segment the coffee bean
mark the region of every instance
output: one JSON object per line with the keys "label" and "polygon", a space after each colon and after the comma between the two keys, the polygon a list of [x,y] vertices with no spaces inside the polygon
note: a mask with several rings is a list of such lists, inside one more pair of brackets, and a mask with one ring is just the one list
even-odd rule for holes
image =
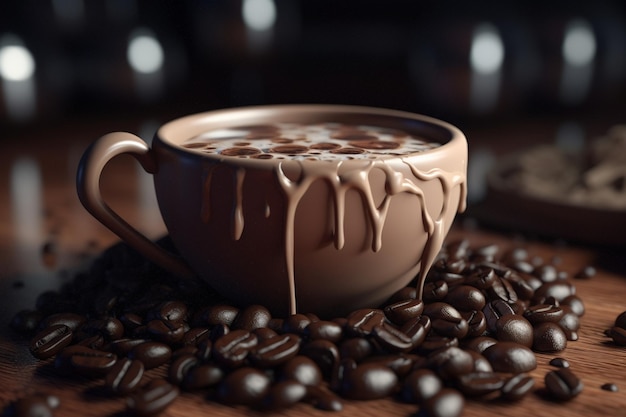
{"label": "coffee bean", "polygon": [[545,383],[546,389],[550,396],[555,399],[564,401],[571,400],[582,392],[584,385],[576,375],[568,368],[561,368],[556,370],[548,372],[545,376]]}
{"label": "coffee bean", "polygon": [[272,410],[283,409],[287,408],[295,404],[304,399],[307,394],[307,387],[299,382],[291,380],[286,380],[277,383],[272,386],[263,400],[263,408]]}
{"label": "coffee bean", "polygon": [[432,323],[429,317],[423,314],[422,316],[411,319],[404,324],[400,329],[402,333],[406,334],[411,340],[413,347],[418,347],[422,345],[430,331],[432,327]]}
{"label": "coffee bean", "polygon": [[327,411],[339,411],[343,410],[343,404],[340,398],[332,392],[322,386],[316,385],[309,385],[307,388],[307,392],[304,400],[312,405],[316,408]]}
{"label": "coffee bean", "polygon": [[497,277],[489,288],[486,289],[486,292],[490,300],[501,300],[505,302],[510,304],[516,302],[518,299],[517,293],[509,281],[503,278]]}
{"label": "coffee bean", "polygon": [[57,313],[46,317],[40,323],[40,328],[43,329],[55,325],[64,325],[74,332],[78,330],[87,320],[84,316],[74,313]]}
{"label": "coffee bean", "polygon": [[136,389],[141,381],[144,371],[144,366],[142,362],[137,360],[133,360],[126,358],[122,358],[116,362],[114,366],[109,370],[105,377],[105,385],[111,392],[122,394],[128,394]]}
{"label": "coffee bean", "polygon": [[382,323],[384,324],[374,327],[372,333],[373,339],[381,346],[391,352],[407,352],[414,347],[413,340],[407,335],[389,323]]}
{"label": "coffee bean", "polygon": [[475,397],[485,396],[500,390],[504,384],[504,380],[496,374],[492,372],[471,372],[454,377],[456,382],[455,387],[466,396]]}
{"label": "coffee bean", "polygon": [[621,346],[626,346],[626,329],[620,327],[614,326],[609,331],[609,335],[613,340],[616,345]]}
{"label": "coffee bean", "polygon": [[381,325],[385,320],[385,316],[383,310],[373,309],[360,309],[349,314],[347,318],[346,329],[349,334],[356,337],[370,335],[375,327]]}
{"label": "coffee bean", "polygon": [[495,330],[496,338],[500,341],[509,341],[518,343],[529,347],[533,347],[533,327],[528,320],[526,320],[523,316],[516,314],[510,314],[499,318],[496,322],[496,332]]}
{"label": "coffee bean", "polygon": [[30,351],[32,355],[39,359],[47,359],[57,354],[61,350],[72,342],[73,333],[69,327],[63,324],[57,324],[42,330],[33,337],[30,343]]}
{"label": "coffee bean", "polygon": [[559,322],[565,313],[563,309],[559,306],[555,306],[550,304],[539,304],[537,305],[529,306],[524,313],[524,317],[532,324],[537,324],[545,322]]}
{"label": "coffee bean", "polygon": [[342,326],[335,322],[331,321],[319,320],[320,321],[311,322],[304,330],[304,335],[310,339],[313,340],[321,339],[328,340],[335,343],[339,342],[343,336],[343,330]]}
{"label": "coffee bean", "polygon": [[619,390],[618,386],[616,384],[612,383],[606,383],[601,386],[601,389],[612,392],[618,392]]}
{"label": "coffee bean", "polygon": [[224,377],[224,371],[219,367],[214,364],[202,364],[189,368],[187,371],[182,382],[184,389],[189,390],[206,389],[217,385]]}
{"label": "coffee bean", "polygon": [[154,319],[148,322],[146,326],[147,327],[147,331],[151,338],[160,342],[169,344],[173,344],[181,341],[185,334],[185,329],[183,323],[165,320]]}
{"label": "coffee bean", "polygon": [[136,359],[142,362],[146,369],[152,369],[160,366],[166,363],[170,360],[172,354],[172,350],[170,346],[164,343],[151,341],[146,342],[135,346],[130,352],[128,357],[132,359]]}
{"label": "coffee bean", "polygon": [[252,405],[259,404],[267,394],[270,388],[271,382],[267,375],[256,369],[249,367],[242,367],[235,370],[225,376],[218,386],[217,391],[217,398],[221,401],[227,404],[238,405]]}
{"label": "coffee bean", "polygon": [[257,328],[267,327],[271,318],[271,314],[266,307],[258,305],[252,305],[240,311],[237,316],[232,325],[232,328],[237,329],[249,330],[250,331]]}
{"label": "coffee bean", "polygon": [[220,325],[232,326],[239,312],[238,308],[228,305],[223,305],[219,305],[209,306],[199,310],[194,316],[191,325],[201,327],[206,326],[210,327]]}
{"label": "coffee bean", "polygon": [[148,341],[147,339],[139,339],[123,338],[111,342],[106,345],[103,350],[112,352],[119,356],[127,356],[132,350],[136,346],[144,343]]}
{"label": "coffee bean", "polygon": [[462,317],[465,319],[468,324],[468,331],[467,336],[472,338],[484,335],[487,329],[487,322],[483,312],[475,310],[473,311],[461,312]]}
{"label": "coffee bean", "polygon": [[293,333],[301,335],[304,333],[304,329],[311,323],[311,319],[304,314],[295,314],[288,317],[283,321],[282,328],[282,333]]}
{"label": "coffee bean", "polygon": [[461,311],[465,311],[482,310],[487,302],[484,294],[480,290],[473,286],[467,285],[460,285],[450,289],[444,300],[447,303],[452,305],[457,309]]}
{"label": "coffee bean", "polygon": [[251,351],[249,357],[252,363],[261,368],[267,368],[276,366],[286,362],[297,355],[300,348],[300,337],[294,334],[287,333],[266,340],[256,345]]}
{"label": "coffee bean", "polygon": [[427,305],[424,310],[424,315],[430,317],[431,321],[432,330],[441,336],[453,338],[462,338],[466,336],[469,330],[468,323],[463,318],[458,310],[449,304],[441,302],[436,302]]}
{"label": "coffee bean", "polygon": [[579,271],[574,275],[574,278],[581,279],[587,279],[591,278],[595,276],[597,272],[595,268],[594,267],[589,265],[590,266],[586,266]]}
{"label": "coffee bean", "polygon": [[106,375],[113,367],[117,361],[117,356],[113,353],[101,351],[78,345],[75,345],[66,347],[56,356],[54,364],[57,369],[63,373],[70,374],[77,374],[88,377],[98,377]]}
{"label": "coffee bean", "polygon": [[526,346],[513,342],[499,342],[490,346],[483,351],[483,355],[491,364],[495,372],[519,373],[528,372],[535,369],[537,365],[536,358],[533,352]]}
{"label": "coffee bean", "polygon": [[561,300],[561,305],[565,306],[569,306],[573,313],[580,317],[584,316],[585,312],[585,307],[583,302],[581,298],[575,295],[571,295]]}
{"label": "coffee bean", "polygon": [[457,417],[461,415],[465,404],[464,397],[456,390],[448,388],[442,388],[439,392],[424,402],[423,406],[418,413],[419,416],[438,417]]}
{"label": "coffee bean", "polygon": [[557,357],[552,359],[551,359],[549,363],[552,367],[553,366],[560,368],[569,368],[570,366],[569,362],[565,359],[563,358]]}
{"label": "coffee bean", "polygon": [[183,338],[182,336],[181,342],[183,345],[187,345],[196,346],[201,342],[206,339],[210,338],[210,330],[206,327],[197,327],[191,329],[184,333]]}
{"label": "coffee bean", "polygon": [[392,370],[385,366],[377,363],[364,363],[356,367],[356,369],[345,369],[341,384],[341,394],[347,398],[357,400],[367,400],[383,398],[395,391],[398,383],[398,377]]}
{"label": "coffee bean", "polygon": [[158,320],[174,322],[179,322],[187,319],[188,309],[186,304],[180,301],[165,301],[157,306],[156,308],[148,312],[147,317],[146,315],[148,321],[154,320]]}
{"label": "coffee bean", "polygon": [[384,313],[387,318],[396,325],[401,326],[408,321],[420,316],[424,309],[424,303],[422,300],[414,299],[408,299],[400,301],[387,305],[384,309]]}
{"label": "coffee bean", "polygon": [[428,355],[426,363],[427,367],[437,372],[442,379],[446,380],[456,376],[466,374],[472,372],[474,365],[474,361],[472,356],[464,350],[454,346],[453,346],[440,349],[433,352]]}
{"label": "coffee bean", "polygon": [[534,388],[535,384],[534,378],[524,373],[519,373],[512,376],[505,381],[501,389],[501,395],[503,399],[510,401],[516,401],[522,398]]}
{"label": "coffee bean", "polygon": [[443,388],[443,382],[435,372],[429,369],[416,369],[407,376],[402,383],[401,392],[401,396],[404,401],[420,404],[437,394]]}
{"label": "coffee bean", "polygon": [[323,376],[328,380],[335,373],[336,369],[339,364],[340,356],[338,347],[333,343],[327,340],[319,339],[306,344],[300,349],[300,354],[308,357],[314,361],[317,364],[321,371]]}
{"label": "coffee bean", "polygon": [[419,347],[417,352],[422,355],[427,355],[437,350],[450,347],[458,347],[459,343],[458,339],[454,337],[450,338],[451,337],[440,336],[436,334],[430,333],[426,338]]}
{"label": "coffee bean", "polygon": [[483,353],[485,349],[497,343],[498,341],[491,337],[485,336],[481,336],[469,340],[465,340],[462,346],[466,349],[475,351],[479,353]]}
{"label": "coffee bean", "polygon": [[569,306],[563,306],[564,313],[563,317],[559,320],[558,324],[564,332],[567,338],[567,340],[574,341],[578,339],[577,332],[580,327],[580,318],[573,312]]}
{"label": "coffee bean", "polygon": [[433,282],[426,282],[423,289],[423,293],[422,298],[425,303],[432,303],[443,300],[447,296],[449,289],[448,285],[446,281],[441,279]]}
{"label": "coffee bean", "polygon": [[572,295],[575,295],[576,291],[575,287],[570,283],[566,281],[556,281],[554,282],[546,283],[536,290],[533,299],[539,301],[548,297],[553,297],[559,302],[568,297]]}
{"label": "coffee bean", "polygon": [[532,347],[536,352],[559,352],[565,349],[567,344],[567,338],[563,330],[557,323],[547,322],[535,326]]}
{"label": "coffee bean", "polygon": [[163,411],[175,401],[179,395],[179,389],[175,386],[162,379],[155,379],[127,398],[127,405],[130,411],[135,414],[141,416],[150,416],[155,415]]}
{"label": "coffee bean", "polygon": [[82,326],[81,330],[93,335],[94,334],[101,334],[105,339],[110,341],[122,338],[124,331],[124,327],[120,320],[113,317],[105,319],[89,320]]}
{"label": "coffee bean", "polygon": [[465,349],[463,350],[468,353],[472,358],[473,362],[473,366],[472,371],[477,372],[488,373],[493,372],[493,368],[489,362],[482,354],[473,350]]}
{"label": "coffee bean", "polygon": [[233,368],[242,365],[247,357],[251,349],[258,344],[258,339],[256,335],[247,330],[239,329],[230,332],[217,340],[213,343],[212,355],[215,360],[222,365]]}
{"label": "coffee bean", "polygon": [[311,359],[305,356],[300,355],[294,357],[286,362],[280,369],[280,380],[294,380],[304,385],[317,385],[321,383],[322,379],[322,373],[319,366]]}
{"label": "coffee bean", "polygon": [[484,307],[483,311],[487,324],[487,329],[494,334],[497,333],[497,321],[503,316],[515,314],[515,312],[509,304],[502,300],[497,300],[490,302]]}
{"label": "coffee bean", "polygon": [[172,361],[169,367],[169,381],[177,385],[181,385],[182,382],[189,371],[200,364],[200,361],[197,356],[190,354],[181,355]]}

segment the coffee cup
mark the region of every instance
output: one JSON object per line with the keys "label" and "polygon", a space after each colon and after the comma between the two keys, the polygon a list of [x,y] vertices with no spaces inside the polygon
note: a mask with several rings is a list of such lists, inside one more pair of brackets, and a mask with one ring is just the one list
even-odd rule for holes
{"label": "coffee cup", "polygon": [[[403,111],[356,106],[326,105],[270,105],[219,110],[191,115],[168,122],[158,129],[150,146],[132,133],[114,132],[95,140],[82,157],[77,176],[77,191],[82,204],[98,220],[150,260],[182,278],[200,277],[221,295],[238,305],[262,304],[275,314],[314,313],[329,319],[359,308],[375,307],[416,278],[420,297],[425,276],[435,259],[458,211],[465,209],[466,193],[467,142],[461,130],[443,121]],[[159,209],[177,253],[170,253],[143,235],[112,210],[103,199],[98,183],[107,162],[122,154],[132,155],[153,178]]]}

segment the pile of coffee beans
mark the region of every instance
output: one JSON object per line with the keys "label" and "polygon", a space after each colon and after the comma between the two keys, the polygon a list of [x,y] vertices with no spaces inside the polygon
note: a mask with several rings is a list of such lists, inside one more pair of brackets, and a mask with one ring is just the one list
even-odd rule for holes
{"label": "pile of coffee beans", "polygon": [[[124,244],[113,245],[94,261],[89,270],[78,274],[58,291],[41,293],[34,309],[21,311],[12,319],[12,328],[30,337],[30,350],[35,357],[52,364],[59,374],[99,381],[111,396],[125,397],[129,412],[142,416],[153,415],[169,407],[183,391],[196,393],[211,401],[263,410],[283,409],[302,402],[326,411],[340,411],[345,401],[357,401],[390,397],[405,402],[416,404],[423,416],[457,416],[462,412],[466,398],[517,400],[534,391],[536,383],[529,373],[537,367],[535,352],[561,352],[575,339],[585,307],[568,275],[557,268],[557,264],[534,259],[521,247],[506,249],[493,245],[472,248],[466,239],[445,244],[427,277],[422,301],[417,299],[414,284],[397,292],[382,307],[361,309],[339,318],[321,318],[313,314],[300,313],[285,318],[273,317],[266,307],[258,305],[237,307],[223,299],[199,281],[181,280],[155,267]],[[545,376],[548,393],[559,400],[573,398],[583,387],[567,367]],[[169,250],[174,250],[167,238],[158,242]]]}

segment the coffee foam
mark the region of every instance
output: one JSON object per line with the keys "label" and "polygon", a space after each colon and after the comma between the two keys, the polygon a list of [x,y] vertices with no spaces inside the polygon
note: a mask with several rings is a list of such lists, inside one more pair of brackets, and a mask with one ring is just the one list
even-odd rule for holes
{"label": "coffee foam", "polygon": [[435,148],[441,144],[416,136],[402,130],[371,126],[334,123],[304,124],[290,123],[278,123],[274,124],[239,126],[208,131],[186,140],[180,146],[209,154],[217,154],[228,157],[263,159],[315,160],[332,161],[358,159],[379,159],[413,154]]}

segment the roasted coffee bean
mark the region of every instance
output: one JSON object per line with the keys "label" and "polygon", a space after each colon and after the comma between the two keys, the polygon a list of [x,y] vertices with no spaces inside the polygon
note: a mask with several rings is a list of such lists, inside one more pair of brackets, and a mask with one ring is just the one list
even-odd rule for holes
{"label": "roasted coffee bean", "polygon": [[181,355],[171,362],[168,372],[169,372],[169,381],[177,385],[181,385],[182,382],[189,371],[191,369],[199,365],[202,362],[195,355],[189,354],[184,354],[186,355]]}
{"label": "roasted coffee bean", "polygon": [[497,340],[491,337],[487,336],[482,336],[471,339],[464,340],[463,347],[466,349],[475,351],[482,354],[484,350],[493,345],[497,343]]}
{"label": "roasted coffee bean", "polygon": [[60,401],[56,396],[41,394],[33,394],[18,399],[12,403],[4,410],[2,416],[13,417],[54,417],[54,410],[59,407]]}
{"label": "roasted coffee bean", "polygon": [[554,282],[546,283],[536,290],[533,299],[538,302],[548,297],[553,297],[560,302],[564,299],[576,293],[576,288],[570,283],[566,281],[559,280]]}
{"label": "roasted coffee bean", "polygon": [[197,346],[201,341],[210,337],[210,330],[206,327],[195,327],[197,328],[192,328],[186,332],[184,334],[181,340],[182,345],[186,345]]}
{"label": "roasted coffee bean", "polygon": [[590,266],[586,266],[579,271],[574,275],[574,278],[581,279],[589,279],[595,276],[597,272],[595,268],[595,267],[588,265]]}
{"label": "roasted coffee bean", "polygon": [[374,352],[375,348],[369,340],[364,338],[360,338],[352,338],[346,339],[342,341],[339,347],[340,357],[343,358],[351,358],[358,362],[362,361],[369,356]]}
{"label": "roasted coffee bean", "polygon": [[489,362],[482,354],[473,350],[465,349],[463,350],[468,353],[472,358],[473,362],[473,366],[472,371],[475,372],[488,373],[493,372],[493,368]]}
{"label": "roasted coffee bean", "polygon": [[437,302],[443,300],[447,296],[449,289],[448,283],[444,280],[440,279],[433,282],[428,282],[424,284],[423,293],[422,298],[425,303],[430,303]]}
{"label": "roasted coffee bean", "polygon": [[501,397],[506,400],[511,401],[516,401],[522,398],[534,388],[535,384],[534,378],[524,373],[518,373],[505,380],[501,389]]}
{"label": "roasted coffee bean", "polygon": [[534,295],[535,289],[541,285],[541,281],[537,280],[535,284],[529,277],[521,275],[523,274],[516,271],[512,271],[510,275],[506,279],[511,285],[520,300],[531,300]]}
{"label": "roasted coffee bean", "polygon": [[232,326],[239,312],[238,308],[228,305],[219,305],[209,306],[199,310],[194,316],[191,325],[200,327],[204,326],[213,327],[211,326],[221,325]]}
{"label": "roasted coffee bean", "polygon": [[381,325],[385,320],[385,316],[383,311],[378,309],[362,309],[352,312],[347,317],[346,330],[350,336],[366,336],[370,335],[375,327]]}
{"label": "roasted coffee bean", "polygon": [[224,324],[219,324],[212,327],[209,336],[210,340],[214,342],[227,334],[231,331],[230,327]]}
{"label": "roasted coffee bean", "polygon": [[130,312],[127,312],[120,315],[119,318],[120,321],[123,325],[127,332],[131,332],[138,327],[143,326],[144,322],[141,315]]}
{"label": "roasted coffee bean", "polygon": [[304,335],[310,339],[313,340],[321,339],[328,340],[335,343],[339,342],[343,336],[343,330],[342,326],[333,321],[319,320],[310,323],[304,330]]}
{"label": "roasted coffee bean", "polygon": [[271,318],[271,314],[266,307],[259,305],[253,305],[247,307],[239,312],[232,325],[232,329],[241,329],[250,331],[257,328],[267,327]]}
{"label": "roasted coffee bean", "polygon": [[259,328],[252,330],[252,333],[256,335],[258,339],[259,343],[267,340],[278,336],[278,334],[275,330],[271,329],[268,327],[262,327],[264,328]]}
{"label": "roasted coffee bean", "polygon": [[30,334],[40,327],[39,325],[44,316],[40,311],[36,310],[25,309],[20,311],[13,316],[10,322],[10,327],[15,331],[19,333],[26,334]]}
{"label": "roasted coffee bean", "polygon": [[485,267],[481,267],[475,271],[469,276],[465,279],[465,284],[472,286],[480,290],[486,290],[492,286],[497,279],[495,271],[491,268]]}
{"label": "roasted coffee bean", "polygon": [[426,338],[420,345],[418,349],[418,353],[422,355],[427,355],[434,351],[445,348],[452,347],[458,347],[459,343],[458,338],[452,338],[438,335],[430,333]]}
{"label": "roasted coffee bean", "polygon": [[30,343],[30,351],[32,355],[39,359],[47,359],[57,354],[61,350],[70,344],[72,340],[73,333],[69,327],[63,324],[57,324],[42,330],[33,337]]}
{"label": "roasted coffee bean", "polygon": [[182,382],[182,387],[187,390],[206,389],[217,385],[224,377],[224,371],[219,367],[214,364],[203,364],[189,368],[186,373]]}
{"label": "roasted coffee bean", "polygon": [[609,335],[613,340],[616,345],[621,346],[626,346],[626,329],[620,327],[614,326],[609,331]]}
{"label": "roasted coffee bean", "polygon": [[413,371],[403,380],[401,390],[401,397],[404,401],[419,404],[432,397],[440,391],[443,387],[443,382],[435,372],[429,369],[417,369]]}
{"label": "roasted coffee bean", "polygon": [[120,320],[113,317],[105,319],[89,320],[80,329],[90,334],[99,334],[109,341],[120,339],[124,333],[124,327]]}
{"label": "roasted coffee bean", "polygon": [[195,356],[200,359],[203,360],[198,355],[198,348],[195,346],[187,345],[172,351],[172,355],[170,359],[171,363],[180,357],[187,355],[190,355]]}
{"label": "roasted coffee bean", "polygon": [[442,388],[439,392],[424,402],[423,407],[419,411],[418,416],[439,417],[457,417],[461,415],[464,408],[465,402],[464,397],[456,390],[449,388]]}
{"label": "roasted coffee bean", "polygon": [[273,410],[289,408],[303,399],[304,399],[307,393],[307,387],[296,381],[290,380],[286,380],[277,383],[272,386],[263,401],[263,408]]}
{"label": "roasted coffee bean", "polygon": [[424,315],[428,316],[431,320],[431,327],[433,331],[442,336],[453,338],[462,338],[466,336],[469,330],[469,327],[467,322],[462,316],[458,310],[451,305],[443,302],[435,302],[425,306]]}
{"label": "roasted coffee bean", "polygon": [[399,326],[401,326],[408,321],[420,316],[424,309],[424,303],[422,300],[414,299],[408,299],[400,301],[387,305],[384,309],[384,314],[391,322]]}
{"label": "roasted coffee bean", "polygon": [[155,415],[163,411],[175,401],[179,395],[179,389],[175,386],[162,379],[155,379],[127,398],[127,405],[130,411],[135,414],[141,416],[150,416]]}
{"label": "roasted coffee bean", "polygon": [[567,338],[563,330],[557,323],[547,322],[536,325],[534,329],[534,334],[532,346],[533,350],[540,352],[559,352],[565,349],[567,345]]}
{"label": "roasted coffee bean", "polygon": [[298,355],[286,362],[280,369],[279,375],[281,380],[294,380],[304,385],[317,385],[321,383],[322,379],[322,373],[318,365],[311,359],[305,356]]}
{"label": "roasted coffee bean", "polygon": [[[93,349],[99,349],[103,350],[105,342],[104,338],[100,335],[86,336],[85,338],[81,338],[77,334],[74,341],[74,344],[84,346]],[[85,335],[82,332],[81,335]]]}
{"label": "roasted coffee bean", "polygon": [[321,410],[330,411],[339,411],[343,410],[343,403],[339,397],[329,390],[319,385],[309,385],[307,388],[307,392],[304,401]]}
{"label": "roasted coffee bean", "polygon": [[549,364],[558,368],[569,368],[570,366],[569,362],[566,359],[558,357],[550,360]]}
{"label": "roasted coffee bean", "polygon": [[300,335],[304,335],[304,329],[311,323],[311,319],[307,315],[303,314],[295,314],[288,317],[283,321],[282,328],[282,333],[294,333]]}
{"label": "roasted coffee bean", "polygon": [[518,373],[528,372],[535,369],[537,365],[536,358],[533,352],[526,346],[513,342],[499,342],[490,346],[483,351],[483,355],[491,364],[495,372]]}
{"label": "roasted coffee bean", "polygon": [[147,317],[146,315],[148,321],[155,320],[169,321],[176,322],[182,321],[187,319],[188,309],[186,304],[180,301],[165,301],[157,306],[156,308],[148,312]]}
{"label": "roasted coffee bean", "polygon": [[414,364],[417,359],[417,355],[407,354],[391,354],[387,355],[377,355],[366,359],[363,363],[376,363],[387,367],[393,371],[400,378],[406,376],[413,368]]}
{"label": "roasted coffee bean", "polygon": [[558,272],[555,266],[549,264],[545,264],[538,267],[533,270],[533,274],[540,279],[545,283],[555,282],[558,278]]}
{"label": "roasted coffee bean", "polygon": [[468,332],[466,336],[471,338],[480,336],[484,335],[487,330],[487,324],[486,319],[483,312],[474,310],[475,311],[461,312],[462,317],[467,321],[468,325]]}
{"label": "roasted coffee bean", "polygon": [[580,317],[584,316],[585,312],[585,307],[583,302],[581,298],[575,295],[571,295],[561,300],[561,305],[565,306],[569,306],[574,314]]}
{"label": "roasted coffee bean", "polygon": [[353,369],[346,369],[344,372],[340,390],[343,397],[355,400],[366,400],[383,398],[389,395],[396,390],[398,382],[398,377],[393,371],[384,365],[376,363],[364,363]]}
{"label": "roasted coffee bean", "polygon": [[386,322],[381,325],[374,327],[372,334],[374,340],[382,347],[391,352],[407,352],[414,347],[412,339],[407,335],[392,325]]}
{"label": "roasted coffee bean", "polygon": [[564,401],[571,400],[582,392],[584,386],[581,380],[568,368],[561,368],[556,370],[548,372],[545,376],[545,383],[546,389],[550,396],[555,399]]}
{"label": "roasted coffee bean", "polygon": [[220,364],[229,367],[237,367],[242,365],[246,359],[251,349],[255,347],[258,343],[258,339],[256,335],[247,330],[239,329],[230,332],[217,340],[213,343],[213,358]]}
{"label": "roasted coffee bean", "polygon": [[414,318],[408,321],[399,329],[411,339],[413,347],[419,347],[423,343],[430,331],[432,327],[432,323],[429,317],[423,314],[422,316]]}
{"label": "roasted coffee bean", "polygon": [[450,289],[444,300],[447,303],[453,306],[460,311],[465,311],[482,310],[486,304],[486,299],[482,291],[473,286],[467,285],[460,285]]}
{"label": "roasted coffee bean", "polygon": [[213,343],[211,339],[204,339],[198,344],[196,353],[195,354],[200,360],[207,361],[212,358],[213,347]]}
{"label": "roasted coffee bean", "polygon": [[602,385],[601,384],[601,389],[607,391],[614,392],[618,392],[619,390],[618,386],[616,384],[612,383],[606,383]]}
{"label": "roasted coffee bean", "polygon": [[496,332],[495,330],[496,338],[500,341],[509,341],[518,343],[528,347],[533,347],[533,338],[534,332],[533,327],[528,320],[526,320],[523,316],[516,314],[510,314],[499,318],[496,322]]}
{"label": "roasted coffee bean", "polygon": [[160,366],[166,363],[170,360],[172,354],[172,350],[170,346],[164,343],[153,341],[150,341],[143,343],[136,346],[131,350],[128,356],[129,358],[138,360],[142,362],[146,369],[152,369]]}
{"label": "roasted coffee bean", "polygon": [[495,334],[497,331],[497,321],[502,317],[508,315],[515,314],[515,312],[511,306],[504,301],[500,300],[495,300],[487,304],[482,311],[485,316],[487,324],[487,329],[491,332]]}
{"label": "roasted coffee bean", "polygon": [[398,302],[403,302],[409,299],[416,299],[417,295],[417,290],[415,286],[406,287],[402,288],[392,295],[387,302],[387,306]]}
{"label": "roasted coffee bean", "polygon": [[146,326],[148,333],[152,339],[169,344],[173,344],[181,341],[185,334],[185,328],[182,322],[178,322],[155,319],[148,322]]}
{"label": "roasted coffee bean", "polygon": [[39,327],[42,329],[55,325],[64,325],[71,329],[74,332],[78,330],[87,320],[84,316],[79,314],[73,313],[57,313],[46,317],[41,322]]}
{"label": "roasted coffee bean", "polygon": [[503,387],[504,381],[500,376],[492,372],[472,372],[455,376],[455,387],[466,396],[475,397],[485,396],[498,391]]}
{"label": "roasted coffee bean", "polygon": [[518,296],[510,282],[506,279],[501,278],[497,277],[491,286],[485,290],[490,300],[501,300],[505,302],[510,304],[515,302],[518,300]]}
{"label": "roasted coffee bean", "polygon": [[105,377],[105,385],[111,392],[121,394],[127,394],[135,390],[139,385],[144,373],[144,366],[142,362],[137,360],[133,360],[126,358],[122,358],[116,362],[114,366],[109,370]]}
{"label": "roasted coffee bean", "polygon": [[474,361],[472,356],[464,350],[454,346],[450,346],[434,351],[427,356],[426,366],[431,369],[437,372],[442,379],[446,380],[456,376],[472,372],[474,365]]}
{"label": "roasted coffee bean", "polygon": [[565,333],[567,340],[574,341],[578,339],[577,331],[579,330],[580,326],[580,318],[573,312],[569,306],[562,306],[564,313],[563,317],[559,320],[558,324]]}
{"label": "roasted coffee bean", "polygon": [[104,345],[103,350],[112,352],[119,356],[127,356],[132,350],[135,346],[139,345],[148,341],[148,339],[139,339],[123,338],[112,341],[105,346]]}
{"label": "roasted coffee bean", "polygon": [[253,405],[260,404],[269,391],[271,384],[269,377],[264,373],[254,368],[248,367],[243,367],[235,370],[225,376],[218,386],[217,391],[217,398],[221,401],[227,404],[238,405]]}
{"label": "roasted coffee bean", "polygon": [[559,322],[565,313],[562,307],[548,304],[539,304],[537,305],[529,306],[524,313],[524,317],[532,324],[537,324],[545,322]]}
{"label": "roasted coffee bean", "polygon": [[327,340],[319,339],[308,343],[303,346],[300,351],[300,354],[308,357],[314,361],[317,364],[321,371],[323,376],[328,379],[335,373],[336,369],[339,364],[340,356],[338,347],[333,343]]}
{"label": "roasted coffee bean", "polygon": [[109,372],[117,362],[117,356],[110,352],[106,352],[89,348],[84,346],[74,345],[65,348],[59,352],[55,359],[54,365],[60,372],[68,374],[76,374],[88,377],[98,377],[103,376]]}
{"label": "roasted coffee bean", "polygon": [[249,355],[251,362],[257,366],[263,368],[273,367],[284,363],[296,356],[300,348],[300,337],[294,334],[288,333],[265,340],[253,347]]}

